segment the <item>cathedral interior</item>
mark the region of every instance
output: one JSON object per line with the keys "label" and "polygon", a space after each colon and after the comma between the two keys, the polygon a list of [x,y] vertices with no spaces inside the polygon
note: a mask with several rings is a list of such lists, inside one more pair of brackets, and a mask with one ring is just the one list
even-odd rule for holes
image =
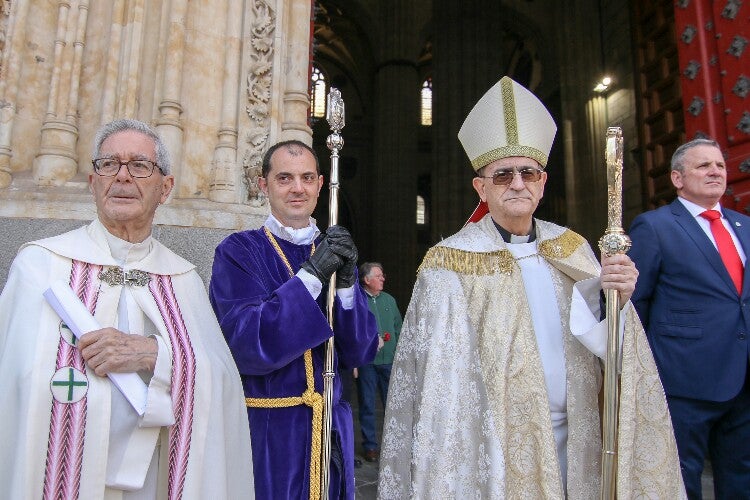
{"label": "cathedral interior", "polygon": [[[571,227],[594,243],[607,226],[607,191],[604,152],[606,128],[621,127],[624,137],[624,228],[639,212],[663,204],[675,197],[668,175],[671,151],[690,137],[720,133],[701,123],[692,127],[685,124],[682,86],[686,80],[680,44],[687,45],[679,24],[686,14],[679,11],[690,2],[587,0],[560,2],[540,0],[397,1],[321,0],[315,3],[312,58],[313,76],[341,90],[346,106],[345,145],[341,153],[341,222],[352,227],[363,260],[382,261],[388,273],[387,287],[405,307],[421,257],[432,244],[460,229],[478,201],[470,183],[473,172],[456,137],[463,120],[479,97],[505,74],[532,90],[547,106],[559,126],[547,169],[549,179],[536,216]],[[328,158],[325,137],[330,132],[324,119],[312,118],[314,144],[321,158]],[[702,2],[719,19],[729,21],[719,2]],[[326,196],[322,197],[317,216],[326,221]],[[747,143],[747,129],[736,141]],[[729,166],[739,170],[740,159]]]}

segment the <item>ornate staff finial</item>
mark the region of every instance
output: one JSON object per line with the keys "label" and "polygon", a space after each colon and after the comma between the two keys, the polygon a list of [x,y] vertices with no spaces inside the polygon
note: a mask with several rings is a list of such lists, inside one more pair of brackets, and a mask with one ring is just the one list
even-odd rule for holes
{"label": "ornate staff finial", "polygon": [[329,124],[332,134],[327,137],[327,147],[336,154],[343,146],[344,142],[340,132],[345,127],[345,109],[344,102],[338,89],[332,87],[327,97],[327,102],[326,119]]}
{"label": "ornate staff finial", "polygon": [[624,232],[622,225],[622,181],[623,159],[623,140],[621,127],[608,127],[606,137],[606,148],[605,155],[607,171],[608,201],[608,226],[604,234],[599,241],[600,250],[605,254],[610,255],[626,253],[631,245],[630,239]]}

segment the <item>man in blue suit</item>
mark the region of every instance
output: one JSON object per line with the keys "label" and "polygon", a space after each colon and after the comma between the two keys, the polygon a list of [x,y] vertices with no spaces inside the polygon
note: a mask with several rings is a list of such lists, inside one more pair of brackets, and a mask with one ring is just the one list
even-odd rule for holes
{"label": "man in blue suit", "polygon": [[701,499],[701,475],[707,454],[713,468],[716,499],[750,499],[750,384],[748,371],[750,323],[750,273],[743,272],[746,257],[750,252],[750,217],[721,207],[719,201],[726,189],[727,172],[722,152],[714,140],[696,139],[677,148],[671,160],[671,178],[679,198],[668,205],[640,215],[633,222],[629,233],[633,243],[629,254],[640,273],[632,300],[646,330],[665,390],[675,432],[685,486],[691,499]]}

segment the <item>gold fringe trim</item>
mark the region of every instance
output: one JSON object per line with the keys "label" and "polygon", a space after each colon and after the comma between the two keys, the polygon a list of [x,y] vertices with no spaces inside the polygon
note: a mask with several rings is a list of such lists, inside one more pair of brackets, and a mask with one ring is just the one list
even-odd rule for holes
{"label": "gold fringe trim", "polygon": [[418,273],[423,269],[447,269],[460,274],[473,275],[489,275],[499,273],[510,275],[515,264],[512,254],[506,250],[502,250],[491,252],[473,252],[440,246],[429,249],[419,268]]}
{"label": "gold fringe trim", "polygon": [[[503,274],[510,275],[516,265],[513,255],[507,250],[501,250],[490,252],[476,252],[463,250],[442,246],[437,246],[429,249],[418,269],[417,274],[424,269],[446,269],[460,274],[481,276],[479,275]],[[571,230],[567,230],[555,239],[541,241],[538,246],[538,254],[548,260],[564,259],[570,256],[582,245],[586,242],[584,238]]]}

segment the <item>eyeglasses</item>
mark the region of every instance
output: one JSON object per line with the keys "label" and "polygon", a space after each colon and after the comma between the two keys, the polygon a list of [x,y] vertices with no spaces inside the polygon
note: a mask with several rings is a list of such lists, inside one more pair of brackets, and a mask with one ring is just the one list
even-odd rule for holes
{"label": "eyeglasses", "polygon": [[116,176],[119,172],[123,165],[125,165],[130,175],[135,178],[146,178],[151,176],[158,165],[154,162],[149,160],[133,160],[125,161],[115,158],[99,158],[92,161],[93,166],[96,173],[101,176]]}
{"label": "eyeglasses", "polygon": [[525,167],[518,170],[514,169],[502,169],[497,171],[491,176],[477,176],[483,178],[492,179],[494,185],[511,185],[516,174],[519,174],[523,182],[526,183],[536,182],[540,180],[543,172],[543,170],[531,167]]}

